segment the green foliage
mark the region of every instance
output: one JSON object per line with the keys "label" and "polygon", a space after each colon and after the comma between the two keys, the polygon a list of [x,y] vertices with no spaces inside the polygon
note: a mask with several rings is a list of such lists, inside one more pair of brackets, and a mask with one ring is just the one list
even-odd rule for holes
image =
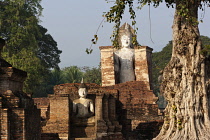
{"label": "green foliage", "polygon": [[86,48],[86,52],[87,54],[91,54],[93,50],[94,49],[88,48]]}
{"label": "green foliage", "polygon": [[[124,14],[127,5],[128,5],[130,17],[132,20],[132,24],[135,27],[136,21],[135,22],[136,15],[133,4],[135,1],[135,0],[116,0],[114,4],[114,6],[110,7],[110,10],[105,15],[106,18],[109,23],[115,23],[113,33],[111,37],[112,38],[113,46],[117,48],[119,45],[117,41],[118,36],[118,32],[123,14]],[[185,18],[187,22],[188,22],[192,25],[197,25],[198,23],[197,19],[193,18],[190,16],[191,14],[189,11],[188,6],[190,3],[194,3],[195,6],[197,3],[197,7],[198,7],[203,10],[204,10],[205,5],[210,6],[210,0],[200,0],[196,1],[182,0],[176,1],[178,0],[166,0],[164,1],[167,7],[171,7],[173,8],[175,4],[176,6],[176,8],[179,9],[179,15],[180,15]],[[147,5],[153,5],[154,7],[158,7],[161,2],[162,4],[163,0],[136,0],[138,4],[137,8],[140,9],[144,6]],[[137,42],[134,37],[134,42]],[[135,33],[136,33],[136,29],[135,29]],[[104,0],[106,1],[108,0]]]}
{"label": "green foliage", "polygon": [[91,68],[89,67],[84,67],[80,68],[76,66],[70,66],[65,68],[64,68],[60,70],[58,69],[51,70],[50,74],[48,77],[47,81],[42,85],[46,87],[45,92],[45,94],[40,94],[39,97],[46,96],[48,95],[46,94],[53,94],[53,88],[56,84],[57,85],[65,83],[80,83],[83,77],[85,83],[95,83],[100,85],[101,83],[101,76],[100,67],[96,68],[96,67]]}
{"label": "green foliage", "polygon": [[172,110],[175,112],[173,113],[177,113],[177,109],[176,105],[172,105]]}
{"label": "green foliage", "polygon": [[201,36],[202,43],[204,47],[202,51],[201,52],[202,54],[209,57],[210,55],[210,38],[206,36]]}
{"label": "green foliage", "polygon": [[[132,19],[132,26],[134,26],[134,29],[135,35],[138,29],[139,28],[135,28],[136,20],[135,21],[136,15],[133,4],[134,4],[134,0],[116,0],[114,4],[114,6],[110,7],[109,13],[108,11],[105,15],[107,22],[112,23],[114,22],[115,23],[113,33],[111,37],[113,44],[113,46],[117,48],[119,47],[118,40],[118,34],[121,21],[121,20],[126,8],[127,5],[128,7],[128,11],[130,15],[130,19]],[[138,8],[140,8],[147,4],[149,4],[153,3],[154,6],[158,6],[160,2],[163,2],[160,0],[137,0],[138,4],[139,4]],[[137,41],[135,36],[133,39],[134,46],[135,45],[137,45]]]}
{"label": "green foliage", "polygon": [[3,55],[3,57],[7,58],[7,61],[15,67],[25,71],[29,73],[27,73],[27,78],[25,82],[24,83],[24,91],[27,93],[32,93],[37,87],[38,89],[39,83],[41,83],[44,77],[43,72],[46,72],[44,68],[40,64],[40,60],[34,53],[34,52],[29,49],[27,49],[23,48],[15,54],[9,57],[9,53],[8,52],[4,52]]}
{"label": "green foliage", "polygon": [[47,79],[44,84],[42,85],[46,87],[45,91],[44,93],[46,94],[41,94],[40,97],[47,96],[47,94],[53,94],[53,87],[56,85],[63,84],[64,82],[64,75],[62,71],[58,69],[54,69],[52,70],[51,70],[50,74],[49,74]]}
{"label": "green foliage", "polygon": [[158,52],[154,52],[152,55],[152,66],[153,80],[154,92],[157,96],[159,92],[159,88],[160,84],[158,80],[158,77],[161,75],[162,71],[168,63],[170,60],[172,52],[172,41],[168,41],[170,42],[161,50],[163,51]]}
{"label": "green foliage", "polygon": [[208,45],[210,45],[210,38],[207,36],[200,36],[200,38],[202,42],[202,43],[204,46],[204,47]]}
{"label": "green foliage", "polygon": [[37,16],[41,14],[42,8],[40,4],[40,0],[28,0],[26,3],[25,0],[19,0],[13,1],[9,0],[5,0],[1,2],[0,7],[0,25],[1,31],[0,36],[6,39],[8,48],[7,49],[10,54],[11,54],[15,53],[23,48],[27,48],[29,47],[33,48],[37,47],[36,39],[34,34],[38,34],[38,20]]}
{"label": "green foliage", "polygon": [[1,31],[0,33],[0,37],[6,39],[6,46],[2,53],[3,58],[17,68],[23,70],[27,72],[28,76],[24,84],[24,91],[28,93],[34,94],[34,96],[39,96],[45,93],[39,93],[46,90],[45,82],[49,74],[49,68],[58,68],[58,63],[60,62],[59,55],[62,52],[57,48],[57,44],[51,36],[47,33],[47,29],[39,25],[39,18],[38,18],[41,14],[42,8],[40,4],[41,0],[14,0],[16,1],[8,0],[0,1],[0,27]]}
{"label": "green foliage", "polygon": [[62,70],[62,71],[64,75],[64,82],[67,83],[80,83],[83,76],[83,74],[79,67],[75,66],[69,66],[71,67],[67,67]]}
{"label": "green foliage", "polygon": [[38,46],[39,46],[36,52],[37,56],[39,57],[42,62],[42,66],[43,65],[47,68],[59,68],[58,63],[60,63],[60,55],[62,51],[57,48],[57,43],[50,34],[47,33],[47,29],[43,27],[40,25],[38,25],[40,34],[40,36],[37,35]]}
{"label": "green foliage", "polygon": [[55,70],[52,70],[49,76],[51,78],[49,80],[51,85],[56,85],[65,83],[64,82],[64,76],[63,71],[62,71],[58,69],[53,69]]}
{"label": "green foliage", "polygon": [[101,84],[101,71],[100,67],[96,68],[98,67],[89,68],[91,67],[83,67],[84,72],[83,76],[84,78],[84,82],[89,83],[95,83],[99,85]]}
{"label": "green foliage", "polygon": [[[154,92],[157,96],[159,92],[160,81],[159,83],[158,78],[161,75],[163,70],[170,60],[171,59],[172,51],[172,41],[168,41],[170,42],[161,50],[163,51],[158,52],[154,52],[152,56],[152,64],[153,80]],[[210,38],[206,36],[200,36],[200,38],[204,47],[203,51],[200,53],[204,53],[206,55],[210,55]]]}
{"label": "green foliage", "polygon": [[204,49],[203,49],[201,53],[205,55],[206,56],[210,56],[210,45],[206,45]]}
{"label": "green foliage", "polygon": [[[36,39],[38,44],[38,48],[34,50],[33,50],[40,61],[39,65],[43,68],[42,72],[37,80],[40,79],[39,85],[38,88],[34,89],[33,92],[35,97],[38,97],[47,96],[47,94],[53,93],[53,88],[54,84],[60,84],[60,80],[56,80],[51,78],[55,78],[57,73],[59,73],[58,71],[59,68],[58,63],[60,63],[60,54],[62,51],[57,48],[57,43],[52,37],[50,34],[47,34],[47,29],[46,29],[40,25],[38,25],[40,33],[40,35],[36,35]],[[53,68],[56,70],[50,72],[49,69],[50,69]],[[49,83],[52,81],[56,81],[59,83]],[[26,72],[30,73],[30,71],[28,71]],[[33,81],[32,82],[33,84]]]}
{"label": "green foliage", "polygon": [[[110,22],[114,22],[115,24],[112,36],[111,37],[113,44],[113,46],[117,48],[119,47],[118,41],[117,37],[118,39],[118,34],[121,21],[122,17],[122,16],[124,13],[124,11],[126,7],[127,4],[129,8],[130,18],[131,20],[132,18],[132,25],[135,25],[136,24],[135,17],[136,17],[135,12],[133,8],[133,0],[116,0],[115,3],[115,5],[110,8],[110,11],[105,14],[105,16],[107,20],[107,22],[112,23]],[[137,42],[136,39],[137,38],[134,38],[133,42]],[[136,29],[134,29],[134,30],[136,34]]]}

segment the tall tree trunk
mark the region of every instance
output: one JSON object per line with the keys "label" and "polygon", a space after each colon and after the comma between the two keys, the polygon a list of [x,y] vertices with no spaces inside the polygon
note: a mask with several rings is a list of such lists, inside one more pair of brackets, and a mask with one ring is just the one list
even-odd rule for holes
{"label": "tall tree trunk", "polygon": [[[168,65],[164,68],[161,90],[165,96],[168,102],[168,104],[165,110],[165,118],[163,126],[159,135],[153,139],[158,140],[210,140],[210,133],[209,108],[210,80],[209,81],[210,73],[207,68],[210,66],[208,59],[203,56],[200,52],[202,48],[198,26],[197,21],[198,4],[199,4],[198,0],[177,0],[173,26],[173,48],[172,57]],[[185,16],[183,12],[188,14]]]}

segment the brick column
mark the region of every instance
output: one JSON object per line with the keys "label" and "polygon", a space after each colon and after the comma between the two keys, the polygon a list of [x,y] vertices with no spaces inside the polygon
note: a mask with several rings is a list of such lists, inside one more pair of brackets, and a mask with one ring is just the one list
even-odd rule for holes
{"label": "brick column", "polygon": [[10,130],[9,126],[8,113],[8,109],[1,109],[1,138],[0,139],[3,140],[9,140],[10,138]]}
{"label": "brick column", "polygon": [[[109,108],[110,110],[109,105],[110,103],[109,98],[110,94],[105,94],[103,100],[103,117],[108,127],[108,133],[113,133],[114,132],[114,128],[115,128],[112,124],[109,118],[110,111]],[[114,109],[114,106],[113,107]]]}
{"label": "brick column", "polygon": [[69,120],[70,112],[69,101],[69,97],[66,95],[59,96],[49,95],[50,103],[50,118],[47,123],[46,126],[42,127],[43,133],[58,133],[59,137],[63,139],[64,140],[68,139],[69,135],[69,131],[70,125]]}
{"label": "brick column", "polygon": [[134,48],[135,50],[135,69],[136,81],[143,81],[147,83],[147,85],[148,89],[152,90],[153,89],[152,86],[152,59],[151,54],[152,56],[152,51],[153,49],[146,46],[138,46]]}
{"label": "brick column", "polygon": [[111,122],[115,127],[115,132],[121,132],[122,127],[117,120],[116,115],[116,100],[113,96],[109,96],[109,102],[108,106],[109,110],[109,115],[108,113],[109,117],[109,118]]}
{"label": "brick column", "polygon": [[114,64],[114,50],[113,46],[102,46],[100,47],[101,53],[101,66],[102,82],[102,86],[108,86],[115,85],[115,81]]}
{"label": "brick column", "polygon": [[106,123],[103,119],[103,98],[104,94],[97,94],[96,97],[95,104],[96,116],[95,114],[96,119],[95,117],[96,123],[96,127],[95,131],[96,129],[97,138],[101,138],[102,136],[106,136],[107,134],[107,129],[108,129],[106,125]]}
{"label": "brick column", "polygon": [[10,120],[9,119],[10,126],[10,130],[11,134],[13,137],[13,139],[18,140],[26,140],[25,135],[26,135],[25,128],[25,112],[23,108],[18,108],[11,110],[10,114],[9,112],[10,118],[9,116]]}

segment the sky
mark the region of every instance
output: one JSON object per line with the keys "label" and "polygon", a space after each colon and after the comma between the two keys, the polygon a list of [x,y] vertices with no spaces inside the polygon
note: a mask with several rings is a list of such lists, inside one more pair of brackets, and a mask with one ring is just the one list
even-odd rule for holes
{"label": "sky", "polygon": [[[60,56],[61,63],[58,65],[62,68],[76,65],[80,67],[86,66],[93,67],[98,67],[100,60],[100,53],[99,46],[109,46],[112,44],[110,38],[112,34],[113,28],[114,23],[103,22],[103,12],[109,11],[109,8],[115,4],[112,2],[108,3],[104,0],[42,0],[41,4],[44,9],[40,18],[41,22],[40,24],[47,29],[48,29],[48,33],[52,36],[57,43],[60,50],[62,50],[62,54]],[[137,40],[141,45],[146,46],[153,48],[153,52],[161,51],[172,38],[172,25],[173,21],[174,9],[165,7],[165,4],[162,4],[157,8],[146,6],[140,10],[136,9],[136,20],[137,22],[136,27],[138,27]],[[199,19],[204,15],[203,22],[199,24],[200,31],[201,35],[204,35],[210,37],[210,8],[206,8],[205,12],[199,11]],[[97,34],[99,39],[96,45],[92,46],[93,51],[92,54],[88,54],[84,51],[91,46],[91,41],[99,26],[102,21],[102,24],[99,29]],[[124,15],[123,14],[122,24],[126,22],[131,24],[127,8]]]}

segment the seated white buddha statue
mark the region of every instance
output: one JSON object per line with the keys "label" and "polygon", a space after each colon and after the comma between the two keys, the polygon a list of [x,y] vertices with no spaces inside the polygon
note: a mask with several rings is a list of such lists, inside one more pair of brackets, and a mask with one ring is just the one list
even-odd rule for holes
{"label": "seated white buddha statue", "polygon": [[82,79],[81,86],[80,84],[78,92],[80,97],[80,98],[73,101],[73,122],[76,124],[81,125],[79,124],[83,125],[87,124],[94,123],[94,104],[92,100],[87,98],[86,97],[88,92],[87,89],[86,85],[82,82],[84,81]]}

